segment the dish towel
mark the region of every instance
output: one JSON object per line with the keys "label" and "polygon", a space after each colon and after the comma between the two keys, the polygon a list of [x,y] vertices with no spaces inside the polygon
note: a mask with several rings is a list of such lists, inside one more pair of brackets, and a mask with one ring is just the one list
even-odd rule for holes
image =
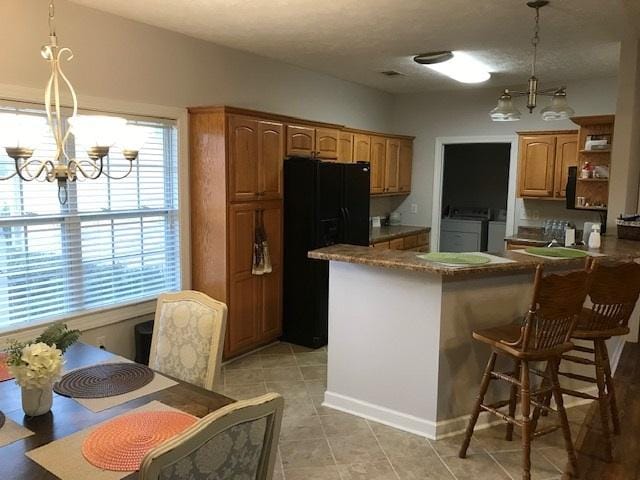
{"label": "dish towel", "polygon": [[258,210],[256,216],[254,234],[253,257],[252,274],[257,275],[261,275],[272,272],[272,268],[266,232],[264,228],[263,214],[263,210]]}

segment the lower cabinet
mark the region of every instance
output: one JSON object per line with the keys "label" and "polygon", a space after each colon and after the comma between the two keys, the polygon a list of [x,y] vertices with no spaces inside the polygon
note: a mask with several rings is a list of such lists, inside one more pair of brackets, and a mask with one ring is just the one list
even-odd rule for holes
{"label": "lower cabinet", "polygon": [[[282,253],[281,237],[282,227],[282,206],[280,201],[235,203],[229,206],[229,270],[229,314],[227,326],[227,340],[225,344],[225,356],[230,357],[249,350],[279,337],[282,332],[282,267],[281,263]],[[252,275],[254,241],[256,228],[260,223],[264,226],[272,265],[272,272],[261,275]]]}
{"label": "lower cabinet", "polygon": [[408,250],[422,252],[429,252],[429,232],[421,232],[416,234],[411,234],[389,240],[371,243],[371,248],[381,249],[404,250]]}

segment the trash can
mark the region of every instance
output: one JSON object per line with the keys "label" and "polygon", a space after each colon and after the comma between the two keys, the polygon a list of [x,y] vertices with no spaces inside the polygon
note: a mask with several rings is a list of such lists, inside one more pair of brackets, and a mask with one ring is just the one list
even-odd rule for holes
{"label": "trash can", "polygon": [[134,325],[135,351],[136,351],[135,362],[146,365],[148,365],[153,331],[154,320],[144,322]]}

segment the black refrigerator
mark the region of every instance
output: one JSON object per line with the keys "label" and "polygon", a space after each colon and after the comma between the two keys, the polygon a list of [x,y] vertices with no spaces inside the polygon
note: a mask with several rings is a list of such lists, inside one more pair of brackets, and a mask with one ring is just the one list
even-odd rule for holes
{"label": "black refrigerator", "polygon": [[309,259],[306,254],[311,250],[339,243],[369,246],[369,217],[370,169],[368,163],[345,164],[321,161],[316,159],[294,157],[284,161],[284,261],[283,284],[283,340],[313,348],[321,347],[327,343],[329,267],[328,262]]}

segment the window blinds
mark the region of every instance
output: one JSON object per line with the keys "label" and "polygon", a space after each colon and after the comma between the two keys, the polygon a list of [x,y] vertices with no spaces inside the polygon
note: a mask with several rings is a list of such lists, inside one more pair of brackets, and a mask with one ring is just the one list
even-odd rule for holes
{"label": "window blinds", "polygon": [[[90,310],[121,305],[153,298],[162,292],[180,288],[178,191],[177,178],[177,137],[175,125],[163,120],[154,121],[128,120],[149,134],[130,175],[122,180],[112,180],[104,176],[96,180],[69,182],[67,204],[60,205],[57,198],[57,183],[25,182],[16,177],[0,182],[0,331],[84,313]],[[126,172],[129,165],[115,146],[107,159],[107,171],[116,176]],[[33,157],[53,158],[56,144],[48,131]],[[86,159],[86,141],[70,136],[69,155]],[[13,161],[0,149],[0,178],[14,171]],[[15,108],[0,110],[0,115],[31,115],[43,112]]]}

